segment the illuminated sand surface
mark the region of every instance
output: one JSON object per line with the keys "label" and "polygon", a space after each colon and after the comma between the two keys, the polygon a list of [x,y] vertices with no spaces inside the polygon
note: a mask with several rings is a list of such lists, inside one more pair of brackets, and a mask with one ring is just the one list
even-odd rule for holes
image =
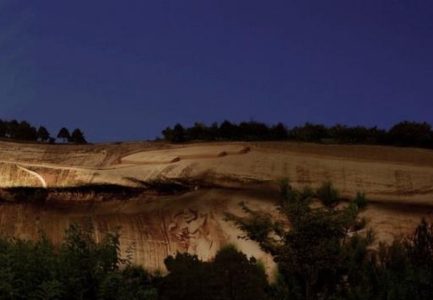
{"label": "illuminated sand surface", "polygon": [[238,237],[243,234],[225,219],[225,212],[242,213],[238,205],[242,200],[252,207],[278,216],[273,203],[277,196],[276,181],[286,177],[296,186],[310,185],[316,187],[324,181],[331,180],[345,197],[352,197],[359,191],[365,192],[371,203],[363,214],[369,221],[369,225],[375,229],[378,240],[390,241],[394,236],[410,232],[423,216],[430,216],[433,210],[433,151],[420,149],[373,146],[354,146],[289,143],[216,143],[173,145],[162,143],[132,143],[78,146],[24,144],[0,142],[0,187],[28,186],[49,188],[78,186],[92,184],[114,184],[131,187],[143,187],[149,182],[174,181],[189,185],[189,191],[169,195],[147,192],[131,197],[114,196],[107,199],[96,194],[64,193],[50,196],[51,200],[44,203],[3,203],[0,207],[0,230],[5,234],[28,238],[36,238],[39,230],[43,230],[55,241],[60,241],[64,230],[71,222],[79,222],[93,226],[96,236],[100,237],[103,232],[120,227],[122,252],[131,252],[133,261],[153,270],[164,269],[163,258],[180,250],[195,253],[204,259],[210,258],[223,244],[234,243],[243,251],[264,261],[270,271],[272,267],[272,259],[261,252],[256,244]]}

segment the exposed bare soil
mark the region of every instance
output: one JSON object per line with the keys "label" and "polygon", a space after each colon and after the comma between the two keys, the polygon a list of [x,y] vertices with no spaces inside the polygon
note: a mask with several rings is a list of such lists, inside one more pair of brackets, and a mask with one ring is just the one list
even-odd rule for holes
{"label": "exposed bare soil", "polygon": [[[242,233],[224,218],[226,212],[241,213],[238,203],[243,200],[252,207],[277,215],[273,201],[278,197],[277,181],[287,177],[296,186],[310,185],[314,187],[325,181],[332,181],[345,197],[352,197],[359,191],[366,193],[371,202],[363,214],[369,221],[369,226],[375,229],[378,241],[390,241],[396,236],[411,232],[422,216],[431,217],[433,210],[433,151],[417,149],[375,146],[327,145],[276,142],[246,143],[202,143],[179,145],[172,145],[164,143],[130,143],[76,146],[56,145],[37,145],[0,142],[0,188],[17,187],[45,187],[50,191],[57,188],[104,184],[140,188],[142,192],[131,195],[114,194],[110,197],[100,192],[73,193],[69,192],[51,192],[47,201],[27,203],[25,200],[0,204],[0,231],[5,234],[34,239],[42,229],[56,242],[62,239],[64,229],[74,221],[93,226],[96,236],[100,237],[103,232],[120,227],[122,250],[125,254],[130,250],[134,261],[154,270],[163,268],[163,258],[180,250],[195,253],[205,259],[211,257],[220,246],[229,243],[237,244],[240,249],[265,261],[269,269],[273,266],[271,258],[260,251],[257,245],[240,237]],[[181,192],[167,193],[152,190],[150,183],[175,182],[189,187]]]}

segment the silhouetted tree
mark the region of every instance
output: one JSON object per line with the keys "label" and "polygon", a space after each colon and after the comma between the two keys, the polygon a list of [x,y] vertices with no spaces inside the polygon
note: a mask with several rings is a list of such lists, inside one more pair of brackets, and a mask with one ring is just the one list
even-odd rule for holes
{"label": "silhouetted tree", "polygon": [[189,140],[204,140],[208,139],[208,129],[203,123],[199,123],[197,122],[193,124],[195,125],[194,126],[186,130],[186,134]]}
{"label": "silhouetted tree", "polygon": [[67,128],[63,127],[64,128],[61,128],[57,136],[57,138],[62,139],[64,143],[65,142],[69,142],[71,138],[71,136],[69,130]]}
{"label": "silhouetted tree", "polygon": [[270,132],[270,136],[272,140],[286,140],[288,137],[288,131],[285,125],[281,123],[279,123],[276,125],[271,127]]}
{"label": "silhouetted tree", "polygon": [[160,299],[167,300],[199,300],[203,299],[212,300],[222,299],[226,300],[247,300],[252,299],[263,300],[267,299],[266,290],[268,285],[264,269],[258,266],[254,258],[248,259],[245,254],[241,253],[231,246],[228,246],[221,249],[212,261],[206,262],[199,260],[197,256],[184,253],[178,253],[175,257],[170,256],[165,259],[165,264],[169,273],[166,277],[162,279],[160,290]]}
{"label": "silhouetted tree", "polygon": [[240,252],[233,246],[229,245],[220,249],[211,263],[211,265],[215,273],[215,280],[220,284],[219,289],[224,296],[223,299],[240,300],[247,300],[252,299],[263,300],[267,299],[266,290],[268,288],[268,284],[264,268],[258,265],[255,258],[248,259],[244,253]]}
{"label": "silhouetted tree", "polygon": [[214,122],[209,128],[208,136],[208,140],[215,140],[219,138],[219,124],[216,122]]}
{"label": "silhouetted tree", "polygon": [[47,142],[50,138],[50,135],[48,131],[45,127],[41,126],[40,126],[37,132],[38,141],[39,140],[43,142]]}
{"label": "silhouetted tree", "polygon": [[391,143],[396,145],[407,146],[419,146],[424,147],[429,146],[433,146],[433,138],[431,126],[427,122],[420,123],[414,122],[404,121],[393,126],[390,130],[388,135]]}
{"label": "silhouetted tree", "polygon": [[433,148],[433,132],[430,125],[426,123],[403,122],[396,125],[388,131],[374,127],[353,126],[351,127],[338,124],[334,126],[330,127],[318,124],[306,123],[305,125],[287,129],[281,122],[273,126],[269,126],[263,123],[254,121],[244,122],[237,124],[226,120],[222,124],[214,123],[209,127],[201,123],[195,123],[191,128],[185,128],[181,125],[177,123],[176,128],[167,127],[162,133],[165,139],[172,142],[182,142],[194,140],[205,140],[209,141],[218,140],[266,141],[267,140],[289,140],[308,142],[358,144],[380,144],[385,145],[390,144],[398,146],[409,146]]}
{"label": "silhouetted tree", "polygon": [[7,123],[7,132],[6,136],[10,138],[15,139],[17,138],[17,135],[19,124],[17,120],[12,120]]}
{"label": "silhouetted tree", "polygon": [[[54,143],[47,129],[43,125],[38,128],[33,126],[29,123],[25,121],[20,121],[14,120],[8,121],[0,120],[0,138],[7,138],[19,140],[32,141],[37,141]],[[69,133],[66,128],[61,130],[63,135],[62,139],[69,141],[68,135]]]}
{"label": "silhouetted tree", "polygon": [[323,139],[329,138],[329,136],[328,129],[323,125],[308,123],[307,122],[304,126],[298,127],[293,128],[290,132],[290,137],[293,139],[301,141],[310,142],[322,142]]}
{"label": "silhouetted tree", "polygon": [[6,137],[7,129],[7,123],[1,120],[0,121],[0,137]]}
{"label": "silhouetted tree", "polygon": [[236,134],[233,139],[235,139],[239,137],[244,140],[266,140],[270,139],[269,130],[269,129],[266,124],[254,121],[249,121],[251,122],[243,122],[238,125],[240,126],[232,125],[235,127],[234,131]]}
{"label": "silhouetted tree", "polygon": [[175,143],[181,143],[186,141],[186,134],[185,130],[183,126],[179,124],[176,124],[172,132],[172,139],[171,141]]}
{"label": "silhouetted tree", "polygon": [[178,253],[175,257],[171,256],[167,257],[164,262],[169,273],[162,281],[159,289],[161,300],[186,300],[217,299],[220,294],[217,288],[217,284],[212,277],[209,264],[198,259],[197,255],[192,255],[185,253]]}
{"label": "silhouetted tree", "polygon": [[219,130],[219,137],[226,140],[235,140],[238,134],[238,130],[237,126],[226,120],[220,125]]}
{"label": "silhouetted tree", "polygon": [[24,121],[23,121],[19,123],[16,129],[15,138],[18,139],[23,140],[36,141],[37,139],[37,131],[35,127],[31,126],[28,122]]}
{"label": "silhouetted tree", "polygon": [[82,131],[81,130],[77,128],[72,133],[71,138],[70,136],[70,140],[72,143],[81,144],[86,144],[87,142]]}
{"label": "silhouetted tree", "polygon": [[170,141],[172,142],[173,140],[173,129],[170,127],[166,127],[162,132],[163,136],[165,140]]}

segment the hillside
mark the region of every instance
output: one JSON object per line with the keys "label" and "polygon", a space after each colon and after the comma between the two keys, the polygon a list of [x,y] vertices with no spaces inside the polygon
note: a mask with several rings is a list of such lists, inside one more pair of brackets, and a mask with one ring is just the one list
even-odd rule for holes
{"label": "hillside", "polygon": [[[97,236],[110,229],[121,228],[121,242],[124,253],[131,251],[133,260],[151,269],[163,269],[163,258],[179,250],[196,253],[203,258],[210,258],[221,245],[234,242],[240,249],[265,261],[268,268],[272,267],[271,258],[263,254],[255,243],[238,238],[243,234],[225,219],[225,212],[242,213],[238,202],[245,201],[253,208],[263,210],[277,216],[273,203],[278,196],[277,181],[288,177],[294,186],[310,185],[316,187],[325,181],[332,181],[345,197],[353,197],[358,191],[366,193],[370,203],[363,215],[369,220],[368,225],[375,229],[378,240],[389,241],[396,235],[407,233],[415,227],[421,217],[430,215],[433,210],[433,150],[377,146],[325,145],[281,142],[168,144],[160,142],[87,145],[49,145],[0,142],[0,185],[3,197],[9,193],[5,188],[18,187],[47,188],[48,195],[43,201],[29,203],[26,199],[14,201],[4,201],[0,206],[0,230],[5,234],[34,239],[42,229],[53,241],[60,241],[64,230],[70,223],[75,222],[92,225]],[[89,188],[81,191],[78,187],[104,184],[134,189],[134,193],[120,192],[113,193],[93,191]],[[175,191],[160,190],[165,187],[176,186]]]}

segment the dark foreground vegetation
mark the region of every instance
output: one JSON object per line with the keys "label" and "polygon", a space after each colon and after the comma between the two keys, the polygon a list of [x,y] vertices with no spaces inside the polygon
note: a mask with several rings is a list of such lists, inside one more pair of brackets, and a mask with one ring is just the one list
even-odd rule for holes
{"label": "dark foreground vegetation", "polygon": [[374,249],[370,247],[375,235],[364,228],[366,222],[357,215],[367,204],[364,194],[358,194],[353,200],[341,203],[338,192],[328,183],[316,190],[309,189],[295,190],[285,181],[278,204],[282,219],[276,220],[262,212],[251,210],[247,204],[241,204],[246,213],[243,218],[233,215],[227,215],[227,221],[234,222],[246,233],[244,237],[257,241],[263,250],[273,255],[278,265],[277,280],[273,283],[268,282],[262,265],[253,258],[249,258],[232,246],[223,247],[210,262],[205,262],[191,254],[179,254],[165,258],[168,274],[152,274],[137,266],[133,266],[128,258],[131,251],[123,258],[120,253],[118,232],[108,233],[97,243],[90,225],[73,225],[67,230],[62,245],[54,246],[42,233],[39,240],[33,242],[4,237],[0,239],[0,299],[119,299],[210,300],[292,299],[433,299],[433,226],[423,220],[412,235],[395,241],[390,245],[382,245]]}
{"label": "dark foreground vegetation", "polygon": [[197,140],[210,141],[282,141],[286,140],[307,142],[326,143],[361,144],[407,146],[433,148],[433,131],[431,126],[427,123],[421,123],[405,121],[395,125],[388,130],[380,129],[376,127],[369,128],[361,126],[351,127],[343,125],[337,125],[330,127],[324,125],[307,123],[304,125],[288,129],[282,122],[272,126],[258,122],[242,122],[239,124],[232,123],[227,120],[220,124],[215,123],[210,126],[200,123],[195,123],[193,127],[185,128],[179,123],[172,128],[168,127],[162,133],[165,140],[178,143]]}
{"label": "dark foreground vegetation", "polygon": [[[9,121],[5,121],[0,119],[0,138],[4,138],[9,139],[26,141],[48,143],[54,143],[56,140],[56,138],[52,137],[48,130],[42,126],[38,127],[33,126],[25,121],[20,121],[15,120]],[[82,131],[76,127],[71,134],[67,128],[61,128],[57,135],[57,139],[61,140],[63,143],[86,144],[87,142]]]}

